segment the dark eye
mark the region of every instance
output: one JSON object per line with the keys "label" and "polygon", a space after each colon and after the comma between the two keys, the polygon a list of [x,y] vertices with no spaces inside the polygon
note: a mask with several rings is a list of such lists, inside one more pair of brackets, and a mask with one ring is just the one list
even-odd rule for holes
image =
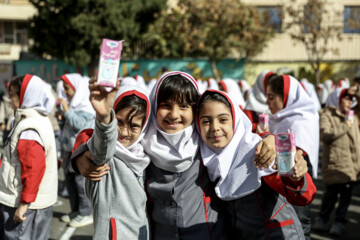
{"label": "dark eye", "polygon": [[228,121],[228,118],[222,118],[221,117],[220,122],[224,123]]}
{"label": "dark eye", "polygon": [[210,122],[210,121],[206,119],[207,120],[202,120],[201,123],[203,125],[209,124]]}
{"label": "dark eye", "polygon": [[124,121],[120,119],[117,120],[117,125],[120,126],[124,126]]}
{"label": "dark eye", "polygon": [[189,105],[188,104],[182,104],[179,106],[183,109],[185,109],[189,108]]}

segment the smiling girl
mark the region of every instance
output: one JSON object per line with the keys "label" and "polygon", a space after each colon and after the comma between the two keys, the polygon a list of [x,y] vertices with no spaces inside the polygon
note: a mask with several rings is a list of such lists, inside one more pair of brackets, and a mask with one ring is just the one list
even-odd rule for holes
{"label": "smiling girl", "polygon": [[150,158],[144,153],[143,148],[140,142],[145,133],[150,113],[150,103],[147,93],[141,88],[130,86],[123,86],[118,92],[119,86],[119,81],[117,87],[108,92],[103,88],[98,86],[94,78],[90,83],[91,94],[90,98],[93,106],[96,111],[96,120],[94,133],[86,145],[79,148],[74,152],[73,156],[75,156],[88,148],[91,154],[93,163],[97,165],[102,165],[106,163],[111,169],[110,173],[103,177],[102,181],[94,181],[86,180],[85,185],[86,193],[92,203],[95,229],[93,239],[105,239],[107,235],[109,239],[134,239],[145,240],[149,239],[149,227],[146,206],[147,198],[144,187],[145,169],[150,162]]}
{"label": "smiling girl", "polygon": [[226,202],[226,207],[237,239],[305,239],[300,223],[291,204],[300,205],[307,205],[314,199],[316,188],[307,172],[306,162],[302,157],[300,152],[296,153],[295,177],[280,177],[271,169],[259,170],[254,166],[252,161],[261,138],[251,132],[251,123],[240,110],[235,102],[225,93],[214,90],[207,90],[201,97],[198,104],[197,122],[203,142],[199,144],[203,161],[208,171],[211,180],[217,182],[215,189],[217,196]]}

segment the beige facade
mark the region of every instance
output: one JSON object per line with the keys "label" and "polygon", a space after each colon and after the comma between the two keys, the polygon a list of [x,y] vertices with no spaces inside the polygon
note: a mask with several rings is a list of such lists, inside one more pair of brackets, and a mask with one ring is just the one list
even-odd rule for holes
{"label": "beige facade", "polygon": [[[305,49],[303,45],[292,40],[287,32],[283,32],[279,33],[276,33],[274,38],[268,42],[267,46],[262,53],[253,58],[254,61],[306,61],[307,57]],[[331,48],[336,48],[339,50],[339,54],[329,53],[325,55],[324,60],[327,61],[345,61],[360,60],[360,34],[350,34],[342,33],[342,42],[335,39],[330,40],[329,44]],[[327,0],[329,4],[327,7],[330,13],[336,11],[340,11],[340,15],[337,17],[333,17],[327,20],[325,24],[344,25],[344,16],[343,12],[346,6],[360,7],[360,0]],[[284,0],[243,0],[244,3],[256,6],[280,6],[285,2],[289,2]],[[302,8],[307,1],[303,0],[297,0],[298,8]],[[283,22],[286,22],[291,16],[285,15]]]}
{"label": "beige facade", "polygon": [[36,9],[26,0],[0,0],[0,61],[7,61],[18,60],[20,55],[20,51],[28,51],[28,33],[27,29],[28,19],[36,13]]}

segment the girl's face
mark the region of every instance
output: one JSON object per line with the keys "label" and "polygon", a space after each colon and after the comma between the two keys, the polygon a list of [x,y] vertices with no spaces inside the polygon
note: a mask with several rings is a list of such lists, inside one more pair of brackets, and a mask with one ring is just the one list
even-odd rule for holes
{"label": "girl's face", "polygon": [[340,103],[340,107],[343,112],[345,112],[351,109],[352,103],[353,103],[352,98],[350,95],[346,95],[346,96],[342,98]]}
{"label": "girl's face", "polygon": [[130,124],[126,123],[128,122],[127,119],[132,116],[128,116],[130,111],[131,111],[131,107],[130,107],[119,110],[116,114],[117,122],[118,140],[124,147],[128,147],[136,141],[140,135],[143,126],[142,122],[144,116],[141,114],[134,116]]}
{"label": "girl's face", "polygon": [[233,124],[232,115],[230,110],[224,103],[217,101],[209,100],[204,103],[199,113],[199,124],[202,138],[205,143],[210,147],[215,148],[223,148],[231,141],[234,132],[233,128]]}
{"label": "girl's face", "polygon": [[18,95],[11,90],[9,91],[9,95],[11,102],[12,108],[15,110],[19,108],[20,107],[19,104],[19,99]]}
{"label": "girl's face", "polygon": [[64,91],[65,95],[67,96],[68,100],[71,100],[75,93],[75,90],[68,85],[67,83],[63,81]]}
{"label": "girl's face", "polygon": [[274,114],[278,112],[284,108],[283,104],[283,100],[281,96],[281,95],[274,93],[270,86],[267,86],[267,99],[266,103],[268,106],[272,114]]}
{"label": "girl's face", "polygon": [[170,134],[178,132],[184,129],[192,124],[193,120],[193,112],[192,108],[189,104],[185,103],[180,103],[176,102],[170,101],[165,101],[160,103],[158,107],[156,116],[158,124],[163,131]]}

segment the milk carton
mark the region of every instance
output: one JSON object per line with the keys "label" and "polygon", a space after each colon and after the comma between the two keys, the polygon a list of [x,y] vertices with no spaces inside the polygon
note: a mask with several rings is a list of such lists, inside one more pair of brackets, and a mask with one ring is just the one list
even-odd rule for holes
{"label": "milk carton", "polygon": [[354,111],[353,110],[349,110],[347,111],[346,112],[346,120],[348,120],[352,123],[353,123],[354,117]]}
{"label": "milk carton", "polygon": [[106,39],[103,39],[101,49],[100,55],[99,68],[97,80],[99,86],[111,87],[115,87],[116,85],[119,67],[122,48],[122,41],[118,41]]}
{"label": "milk carton", "polygon": [[268,128],[269,118],[269,114],[265,113],[261,114],[259,116],[259,126],[260,126],[262,130],[264,130]]}
{"label": "milk carton", "polygon": [[275,134],[275,139],[276,157],[277,161],[278,175],[283,176],[292,176],[294,175],[293,168],[295,164],[296,145],[295,144],[295,133],[278,133],[280,134]]}

